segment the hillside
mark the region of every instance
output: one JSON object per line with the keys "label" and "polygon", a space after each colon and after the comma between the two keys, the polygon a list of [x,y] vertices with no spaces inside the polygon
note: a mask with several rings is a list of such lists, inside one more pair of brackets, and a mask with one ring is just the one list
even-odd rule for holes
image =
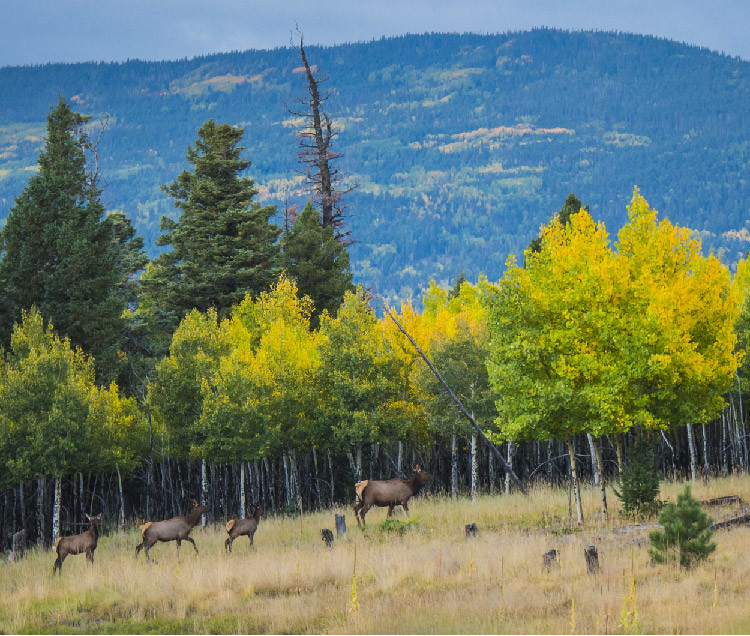
{"label": "hillside", "polygon": [[[391,297],[416,293],[431,277],[445,283],[459,274],[499,276],[509,252],[519,253],[572,190],[614,234],[622,223],[635,183],[663,216],[698,230],[707,248],[726,250],[724,261],[733,262],[750,247],[750,181],[750,62],[657,38],[598,32],[568,32],[542,29],[494,36],[429,34],[307,50],[309,60],[331,76],[328,84],[337,94],[327,103],[339,127],[340,168],[360,187],[350,195],[352,236],[359,242],[351,248],[355,279]],[[280,205],[305,199],[298,174],[295,120],[284,107],[305,90],[297,51],[290,49],[230,53],[170,62],[95,63],[1,68],[0,76],[0,219],[4,218],[34,169],[48,110],[61,93],[81,112],[109,120],[100,147],[100,168],[106,187],[103,199],[110,209],[122,209],[133,219],[153,254],[161,214],[174,214],[172,203],[159,189],[187,165],[183,157],[199,126],[209,117],[245,127],[250,171],[264,198]]]}

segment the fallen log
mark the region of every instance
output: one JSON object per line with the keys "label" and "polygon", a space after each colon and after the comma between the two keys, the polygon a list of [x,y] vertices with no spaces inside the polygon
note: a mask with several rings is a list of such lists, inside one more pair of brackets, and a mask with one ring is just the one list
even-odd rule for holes
{"label": "fallen log", "polygon": [[726,529],[730,528],[734,526],[750,523],[750,513],[748,513],[722,521],[712,524],[712,529]]}
{"label": "fallen log", "polygon": [[702,506],[718,506],[734,504],[742,505],[742,499],[737,495],[731,495],[727,496],[720,497],[704,500],[700,502]]}

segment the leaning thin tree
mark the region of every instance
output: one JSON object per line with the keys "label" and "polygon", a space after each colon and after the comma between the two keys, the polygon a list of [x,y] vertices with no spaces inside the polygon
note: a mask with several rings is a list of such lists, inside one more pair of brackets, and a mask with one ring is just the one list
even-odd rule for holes
{"label": "leaning thin tree", "polygon": [[399,330],[404,334],[428,366],[431,371],[441,383],[462,414],[469,422],[482,440],[494,454],[506,472],[513,480],[524,495],[529,496],[524,486],[509,464],[492,441],[488,438],[437,370],[424,352],[396,318],[391,310],[387,307],[383,306],[384,312],[394,323]]}
{"label": "leaning thin tree", "polygon": [[345,245],[350,245],[349,231],[344,229],[345,208],[343,198],[352,188],[341,188],[341,174],[332,162],[343,156],[332,149],[333,141],[337,134],[330,117],[321,106],[333,95],[331,91],[321,92],[320,85],[329,80],[328,74],[319,74],[316,65],[310,66],[305,52],[302,35],[298,32],[300,53],[307,82],[307,96],[294,99],[301,107],[300,111],[287,108],[289,113],[304,119],[305,124],[298,134],[300,147],[299,160],[305,166],[304,173],[315,195],[315,202],[319,204],[321,209],[321,225],[325,228],[332,228],[335,238]]}

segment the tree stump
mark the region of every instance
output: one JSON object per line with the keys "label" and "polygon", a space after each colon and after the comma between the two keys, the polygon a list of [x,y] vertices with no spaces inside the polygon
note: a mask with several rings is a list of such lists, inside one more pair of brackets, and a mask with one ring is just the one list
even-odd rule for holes
{"label": "tree stump", "polygon": [[585,560],[586,558],[587,572],[590,574],[595,573],[599,571],[599,562],[597,548],[592,545],[585,548],[584,550]]}
{"label": "tree stump", "polygon": [[473,537],[475,538],[479,536],[477,524],[475,522],[470,524],[465,524],[465,535],[467,539]]}
{"label": "tree stump", "polygon": [[346,524],[344,515],[335,514],[336,535],[339,537],[344,534],[345,534],[346,530]]}
{"label": "tree stump", "polygon": [[8,556],[8,562],[13,563],[17,562],[23,556],[26,532],[26,530],[24,529],[13,534],[11,547],[11,551]]}
{"label": "tree stump", "polygon": [[326,528],[321,530],[321,538],[325,543],[326,547],[331,548],[333,544],[334,539],[333,534],[331,530]]}
{"label": "tree stump", "polygon": [[557,564],[557,550],[552,549],[547,552],[543,554],[543,562],[545,569],[549,570]]}

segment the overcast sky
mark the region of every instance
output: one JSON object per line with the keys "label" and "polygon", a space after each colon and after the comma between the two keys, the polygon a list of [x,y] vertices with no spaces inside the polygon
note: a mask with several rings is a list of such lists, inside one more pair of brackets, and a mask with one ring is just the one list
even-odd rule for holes
{"label": "overcast sky", "polygon": [[614,30],[656,35],[701,46],[750,59],[750,0],[505,0],[319,0],[277,0],[271,3],[254,0],[0,0],[0,66],[93,60],[118,61],[135,58],[152,60],[173,59],[223,51],[286,46],[296,22],[303,31],[308,43],[330,44],[369,40],[383,36],[434,31],[491,33],[545,26],[572,29]]}

